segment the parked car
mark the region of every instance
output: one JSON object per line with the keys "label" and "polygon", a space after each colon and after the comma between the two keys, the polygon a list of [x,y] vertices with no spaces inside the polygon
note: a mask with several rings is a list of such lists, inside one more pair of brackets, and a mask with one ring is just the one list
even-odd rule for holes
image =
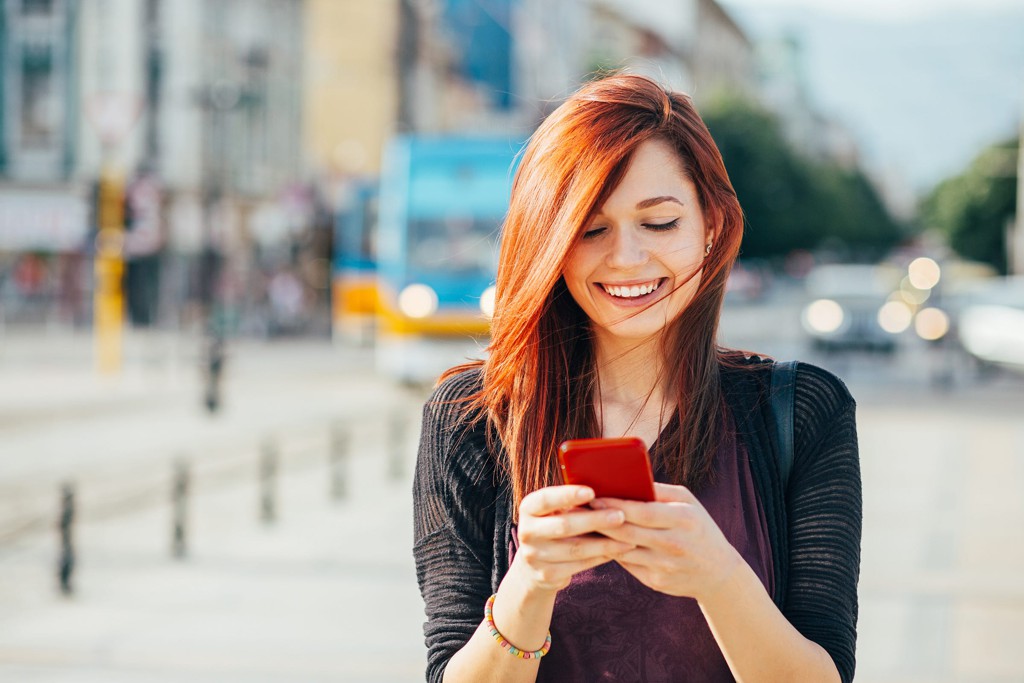
{"label": "parked car", "polygon": [[968,354],[981,362],[1024,371],[1024,276],[996,278],[976,286],[962,295],[958,320],[958,334],[961,345]]}
{"label": "parked car", "polygon": [[879,313],[893,292],[898,289],[903,272],[896,267],[877,264],[830,264],[814,267],[805,279],[805,290],[808,300],[802,315],[803,327],[817,349],[829,351],[836,350],[860,349],[890,352],[896,349],[896,335],[883,329],[879,321]]}

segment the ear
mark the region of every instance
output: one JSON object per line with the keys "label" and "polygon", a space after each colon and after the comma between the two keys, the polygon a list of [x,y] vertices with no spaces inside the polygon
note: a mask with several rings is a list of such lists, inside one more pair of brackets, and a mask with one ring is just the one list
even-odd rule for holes
{"label": "ear", "polygon": [[706,245],[711,244],[713,250],[715,245],[717,245],[722,234],[722,219],[717,219],[713,225],[706,226],[704,244]]}

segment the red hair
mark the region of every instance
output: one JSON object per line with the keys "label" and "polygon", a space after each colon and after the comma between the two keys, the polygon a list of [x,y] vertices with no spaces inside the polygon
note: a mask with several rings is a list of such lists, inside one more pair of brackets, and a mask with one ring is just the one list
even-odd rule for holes
{"label": "red hair", "polygon": [[648,78],[633,75],[616,75],[585,84],[547,118],[532,136],[519,164],[502,233],[491,341],[487,359],[448,370],[445,377],[470,367],[483,365],[483,389],[470,400],[487,418],[501,444],[499,464],[510,477],[515,513],[522,498],[533,490],[561,482],[557,464],[557,447],[564,439],[601,436],[593,401],[596,373],[588,319],[569,294],[561,277],[566,259],[588,219],[618,184],[635,149],[648,139],[664,140],[677,152],[684,173],[694,183],[714,247],[704,263],[699,286],[690,304],[666,329],[663,346],[669,396],[675,398],[679,418],[672,443],[677,444],[675,453],[662,449],[662,467],[671,481],[698,489],[712,479],[716,436],[722,433],[723,406],[718,377],[721,350],[716,341],[719,316],[729,270],[738,253],[742,235],[743,215],[716,145],[688,96],[666,90]]}

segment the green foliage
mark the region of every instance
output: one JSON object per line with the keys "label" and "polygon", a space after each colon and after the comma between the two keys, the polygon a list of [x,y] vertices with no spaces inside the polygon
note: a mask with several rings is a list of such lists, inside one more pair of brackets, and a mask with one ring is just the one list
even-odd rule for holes
{"label": "green foliage", "polygon": [[703,116],[721,152],[747,221],[742,252],[743,258],[765,258],[784,255],[795,249],[817,249],[826,245],[869,256],[881,255],[902,238],[902,231],[886,210],[867,178],[858,170],[846,170],[836,165],[815,163],[802,156],[783,138],[778,119],[755,104],[737,98],[724,98],[704,110]]}
{"label": "green foliage", "polygon": [[952,248],[965,258],[989,263],[1002,273],[1007,272],[1007,259],[1005,237],[1006,226],[1016,211],[1017,159],[1019,138],[991,146],[982,151],[962,174],[943,181],[921,202],[920,219],[924,228],[935,228],[946,235]]}

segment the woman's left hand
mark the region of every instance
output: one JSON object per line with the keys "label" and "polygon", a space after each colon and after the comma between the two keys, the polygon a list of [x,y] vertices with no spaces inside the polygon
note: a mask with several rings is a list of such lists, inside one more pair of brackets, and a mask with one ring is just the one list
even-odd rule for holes
{"label": "woman's left hand", "polygon": [[643,584],[665,594],[703,599],[718,591],[745,561],[729,542],[706,510],[689,490],[683,486],[655,483],[656,499],[653,503],[606,498],[593,501],[591,507],[599,509],[619,509],[625,513],[625,523],[618,527],[601,531],[604,535],[619,541],[635,545],[635,549],[622,554],[616,561]]}

